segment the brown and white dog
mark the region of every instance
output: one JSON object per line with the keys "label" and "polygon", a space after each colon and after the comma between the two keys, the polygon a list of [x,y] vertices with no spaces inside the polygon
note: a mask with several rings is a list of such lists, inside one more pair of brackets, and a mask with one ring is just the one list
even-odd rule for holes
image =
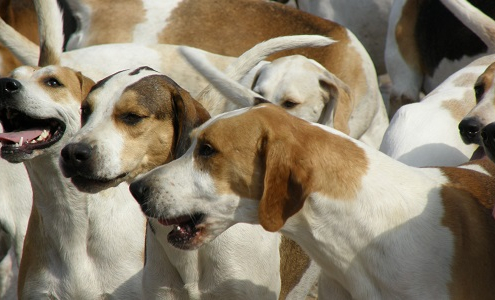
{"label": "brown and white dog", "polygon": [[[490,123],[495,122],[495,63],[491,63],[478,78],[474,86],[474,92],[476,96],[476,106],[472,108],[470,112],[465,115],[465,116],[459,124],[459,131],[463,141],[467,144],[475,144],[483,147],[483,145],[481,134],[482,129]],[[495,60],[492,56],[491,62]]]}
{"label": "brown and white dog", "polygon": [[[60,164],[64,174],[83,192],[98,192],[134,179],[139,175],[181,156],[189,146],[189,133],[209,118],[208,112],[184,90],[168,77],[148,68],[139,68],[118,73],[100,82],[95,86],[82,105],[84,126],[61,152]],[[218,298],[277,299],[280,288],[279,248],[280,236],[265,232],[262,228],[243,225],[234,227],[206,248],[191,252],[175,249],[169,242],[180,246],[181,240],[194,233],[189,230],[200,219],[201,215],[192,215],[179,221],[180,227],[150,219],[146,239],[146,262],[143,273],[143,291],[145,299],[213,299]]]}
{"label": "brown and white dog", "polygon": [[409,165],[418,167],[431,166],[455,166],[469,161],[478,145],[465,144],[459,133],[459,124],[462,120],[476,104],[477,97],[473,88],[480,76],[495,59],[495,55],[489,55],[478,59],[453,74],[434,90],[428,94],[419,102],[402,106],[393,117],[383,139],[380,150],[391,157]]}
{"label": "brown and white dog", "polygon": [[[130,0],[115,6],[112,1],[76,0],[67,0],[79,24],[78,29],[69,42],[70,49],[105,43],[126,43],[130,42],[148,44],[162,43],[191,46],[218,54],[237,57],[258,43],[279,36],[309,34],[319,34],[333,39],[339,42],[328,47],[299,49],[292,51],[285,51],[269,58],[271,59],[292,54],[299,54],[315,60],[348,85],[354,96],[357,106],[364,111],[369,98],[375,96],[373,90],[378,88],[375,69],[372,61],[365,49],[352,32],[338,24],[281,4],[260,0],[208,0],[196,1],[174,0],[163,1],[145,0]],[[147,64],[141,65],[147,65],[168,75],[194,95],[194,90],[181,82],[166,70]],[[369,123],[375,112],[370,112],[362,122]]]}
{"label": "brown and white dog", "polygon": [[[386,109],[378,89],[370,89],[370,97],[358,106],[349,86],[317,62],[300,55],[293,55],[279,58],[269,63],[260,64],[250,72],[249,76],[242,78],[240,82],[271,102],[283,107],[290,113],[305,120],[322,124],[333,127],[376,148],[380,145],[383,135],[389,124]],[[374,116],[369,119],[369,112],[374,112]]]}
{"label": "brown and white dog", "polygon": [[191,146],[181,158],[152,171],[130,185],[130,190],[147,214],[167,224],[194,214],[202,216],[193,229],[195,234],[181,241],[180,248],[195,249],[212,241],[231,226],[238,223],[260,224],[270,232],[280,231],[298,243],[322,268],[319,284],[319,298],[374,299],[408,298],[413,299],[488,299],[495,293],[494,280],[495,222],[489,214],[493,204],[494,166],[491,162],[456,168],[419,169],[407,166],[331,128],[310,123],[290,115],[273,104],[261,104],[256,107],[229,112],[211,119],[193,132]]}
{"label": "brown and white dog", "polygon": [[[10,78],[1,78],[0,121],[5,131],[0,136],[2,157],[12,163],[24,162],[33,188],[33,206],[26,235],[19,274],[18,293],[20,299],[54,298],[61,299],[91,299],[104,298],[135,299],[141,297],[141,279],[144,255],[144,240],[145,220],[140,213],[140,208],[132,199],[125,184],[98,194],[91,195],[80,192],[63,176],[58,165],[59,150],[80,127],[80,104],[95,82],[80,73],[68,68],[53,65],[44,67],[21,67],[14,70]],[[41,52],[40,66],[49,65],[60,53],[63,44],[54,45],[46,42],[41,34],[41,44],[45,46]]]}
{"label": "brown and white dog", "polygon": [[[494,23],[489,17],[495,16],[495,10],[490,0],[473,1],[473,5],[464,0],[419,1],[413,0],[398,0],[393,3],[390,15],[385,54],[385,60],[392,83],[392,90],[390,100],[390,116],[402,105],[419,101],[420,92],[428,93],[445,80],[448,76],[479,57],[493,52],[495,48],[495,43],[493,39]],[[486,15],[480,12],[476,7],[480,8]]]}

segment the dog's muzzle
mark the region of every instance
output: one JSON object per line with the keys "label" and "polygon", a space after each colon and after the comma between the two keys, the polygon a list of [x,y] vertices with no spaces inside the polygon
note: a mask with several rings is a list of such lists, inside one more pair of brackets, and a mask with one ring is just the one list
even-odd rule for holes
{"label": "dog's muzzle", "polygon": [[4,102],[5,100],[10,98],[21,90],[22,86],[20,82],[15,79],[11,78],[1,78],[0,81],[0,103]]}
{"label": "dog's muzzle", "polygon": [[67,145],[62,149],[61,154],[61,166],[63,174],[67,177],[71,177],[76,174],[77,174],[80,169],[84,167],[92,155],[92,148],[88,145],[84,143],[72,143]]}

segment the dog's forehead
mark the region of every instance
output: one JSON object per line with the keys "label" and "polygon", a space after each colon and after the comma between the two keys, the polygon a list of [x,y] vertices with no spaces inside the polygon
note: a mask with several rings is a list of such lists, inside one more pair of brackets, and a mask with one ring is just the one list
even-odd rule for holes
{"label": "dog's forehead", "polygon": [[[143,67],[133,70],[125,70],[111,75],[106,78],[99,81],[92,89],[90,94],[90,98],[94,103],[96,105],[105,104],[108,106],[114,106],[126,88],[138,82],[144,78],[151,76],[160,74],[160,73],[147,67]],[[98,101],[99,98],[103,101]]]}
{"label": "dog's forehead", "polygon": [[18,80],[29,80],[33,75],[36,71],[40,69],[39,67],[26,66],[22,66],[15,69],[11,72],[10,77],[14,78]]}

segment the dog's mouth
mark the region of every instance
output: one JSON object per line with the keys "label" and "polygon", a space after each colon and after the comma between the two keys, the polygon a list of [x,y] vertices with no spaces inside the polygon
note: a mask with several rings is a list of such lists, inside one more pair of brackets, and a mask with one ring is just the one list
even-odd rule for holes
{"label": "dog's mouth", "polygon": [[198,244],[197,240],[200,236],[205,227],[203,223],[206,214],[200,213],[196,213],[191,215],[185,215],[170,219],[164,219],[162,218],[158,219],[159,223],[166,226],[172,225],[173,227],[172,231],[168,235],[168,242],[177,248],[187,250],[196,248],[195,244]]}
{"label": "dog's mouth", "polygon": [[0,133],[0,141],[2,145],[1,151],[3,156],[22,152],[23,153],[31,154],[34,150],[48,148],[62,138],[64,134],[66,126],[63,122],[55,118],[39,119],[31,117],[20,111],[10,108],[5,108],[0,110],[0,121],[4,129],[4,133]]}
{"label": "dog's mouth", "polygon": [[129,173],[125,173],[121,174],[116,177],[110,179],[106,178],[94,177],[89,177],[79,173],[66,177],[70,177],[73,184],[81,191],[91,193],[95,193],[108,188],[116,186],[121,183],[128,174]]}

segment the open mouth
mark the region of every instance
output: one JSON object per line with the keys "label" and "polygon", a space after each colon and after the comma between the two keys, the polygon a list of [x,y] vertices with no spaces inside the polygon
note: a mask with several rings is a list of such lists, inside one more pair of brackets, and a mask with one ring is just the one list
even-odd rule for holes
{"label": "open mouth", "polygon": [[184,216],[180,216],[176,218],[168,219],[157,219],[161,224],[166,226],[173,225],[173,229],[168,235],[168,242],[174,246],[180,249],[191,249],[191,245],[195,238],[199,237],[204,227],[202,224],[205,216],[202,212],[190,215]]}
{"label": "open mouth", "polygon": [[10,108],[5,108],[0,111],[0,121],[4,129],[4,133],[0,133],[0,141],[2,145],[1,152],[8,155],[22,152],[30,154],[34,150],[47,148],[61,139],[65,131],[65,124],[61,121],[55,118],[43,119],[37,119],[29,116],[20,111]]}

